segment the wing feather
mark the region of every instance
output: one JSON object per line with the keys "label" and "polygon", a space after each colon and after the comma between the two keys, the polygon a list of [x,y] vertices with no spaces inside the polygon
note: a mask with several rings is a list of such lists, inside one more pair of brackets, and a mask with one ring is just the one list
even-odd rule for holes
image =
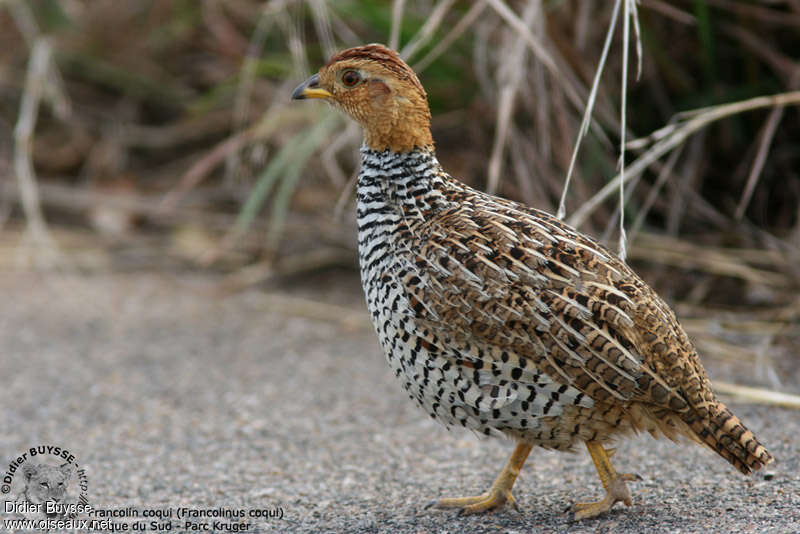
{"label": "wing feather", "polygon": [[[475,192],[471,203],[461,204],[426,221],[416,233],[411,248],[420,260],[416,262],[422,276],[430,282],[419,286],[413,298],[424,303],[416,317],[463,357],[471,351],[463,349],[467,346],[497,360],[498,368],[528,360],[551,380],[578,388],[581,392],[598,401],[641,401],[678,410],[686,409],[685,394],[678,381],[664,379],[665,371],[675,364],[665,360],[665,350],[659,351],[664,332],[655,336],[642,335],[648,325],[674,325],[678,332],[672,337],[685,337],[671,311],[629,268],[601,245],[577,233],[551,216],[508,201],[481,203],[481,193]],[[499,362],[499,354],[511,355],[511,364]],[[515,395],[503,389],[499,398],[510,400]],[[677,341],[691,348],[687,338]],[[667,355],[666,360],[686,355]],[[438,258],[434,261],[421,261],[422,258]]]}

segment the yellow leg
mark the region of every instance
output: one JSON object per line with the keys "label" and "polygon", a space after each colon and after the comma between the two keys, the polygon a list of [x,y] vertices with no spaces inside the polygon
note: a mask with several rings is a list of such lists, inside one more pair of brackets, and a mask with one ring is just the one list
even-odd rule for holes
{"label": "yellow leg", "polygon": [[443,498],[428,504],[426,508],[434,506],[441,508],[461,508],[459,514],[472,514],[500,508],[509,503],[517,509],[518,508],[511,492],[513,485],[532,448],[530,444],[518,442],[507,464],[488,491],[479,496],[458,498]]}
{"label": "yellow leg", "polygon": [[597,502],[575,504],[572,509],[575,520],[583,519],[597,516],[611,509],[616,502],[622,502],[627,506],[631,506],[632,502],[630,494],[627,488],[626,481],[642,480],[638,475],[630,474],[617,474],[609,459],[615,453],[614,449],[607,450],[598,442],[587,441],[586,444],[606,492],[605,498]]}

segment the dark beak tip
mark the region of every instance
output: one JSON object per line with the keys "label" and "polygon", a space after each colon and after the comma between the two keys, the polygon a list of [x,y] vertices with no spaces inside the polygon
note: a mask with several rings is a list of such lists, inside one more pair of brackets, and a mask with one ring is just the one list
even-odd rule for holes
{"label": "dark beak tip", "polygon": [[300,100],[305,99],[304,90],[306,89],[306,85],[307,84],[303,83],[301,84],[295,88],[291,95],[291,99],[294,100]]}
{"label": "dark beak tip", "polygon": [[319,74],[314,74],[305,81],[296,87],[292,93],[291,99],[295,100],[299,100],[306,99],[305,93],[304,93],[307,88],[317,88],[319,85]]}

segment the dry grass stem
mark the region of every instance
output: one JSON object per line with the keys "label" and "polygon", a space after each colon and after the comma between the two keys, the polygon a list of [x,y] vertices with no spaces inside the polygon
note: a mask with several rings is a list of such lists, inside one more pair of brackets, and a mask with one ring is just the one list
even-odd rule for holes
{"label": "dry grass stem", "polygon": [[321,42],[325,57],[331,57],[336,51],[336,47],[331,26],[329,11],[324,0],[308,0],[311,7],[311,11],[314,22],[316,32]]}
{"label": "dry grass stem", "polygon": [[627,94],[629,53],[630,19],[635,16],[635,0],[624,0],[623,40],[622,77],[621,84],[620,107],[620,124],[621,128],[620,143],[620,150],[618,160],[618,165],[620,178],[619,183],[619,239],[617,253],[623,262],[626,257],[626,239],[624,223],[624,213],[625,197],[624,193],[625,177],[625,149],[627,125],[626,111],[627,107]]}
{"label": "dry grass stem", "polygon": [[582,108],[584,104],[577,90],[570,81],[558,67],[549,51],[533,34],[528,27],[514,12],[506,3],[501,0],[488,0],[489,4],[508,25],[514,31],[527,43],[533,53],[546,67],[556,81],[561,85],[568,97],[576,108]]}
{"label": "dry grass stem", "polygon": [[[253,286],[266,283],[282,277],[295,276],[349,264],[352,260],[352,252],[338,248],[326,247],[281,258],[277,261],[266,260],[242,268],[224,278],[219,284],[218,290],[225,294],[235,293]],[[350,318],[356,313],[351,311],[345,317],[345,322],[351,323]],[[353,323],[362,324],[366,322],[362,320]]]}
{"label": "dry grass stem", "polygon": [[[64,82],[58,69],[50,62],[44,75],[48,79],[42,90],[45,100],[49,102],[56,116],[63,121],[68,120],[72,112],[71,105],[64,88]],[[43,36],[32,12],[30,4],[23,0],[8,0],[7,5],[16,25],[25,40],[28,47],[32,51],[36,44]]]}
{"label": "dry grass stem", "polygon": [[389,47],[394,50],[398,50],[403,17],[405,10],[405,0],[394,0],[392,7],[392,23],[389,41]]}
{"label": "dry grass stem", "polygon": [[14,130],[14,167],[20,192],[21,202],[26,219],[28,237],[33,247],[34,263],[37,267],[49,269],[63,262],[56,244],[49,233],[41,209],[36,177],[31,158],[33,147],[33,138],[39,109],[47,79],[47,73],[51,63],[52,43],[46,38],[39,38],[33,43],[18,120]]}
{"label": "dry grass stem", "polygon": [[[344,329],[352,331],[371,328],[369,322],[365,320],[364,313],[360,310],[354,310],[346,307],[290,295],[273,293],[265,295],[263,300],[264,308],[268,310],[280,310],[284,315],[303,317],[311,319],[327,321],[341,325]],[[229,289],[223,285],[221,289],[223,293]]]}
{"label": "dry grass stem", "polygon": [[343,187],[334,207],[333,214],[333,219],[336,221],[340,221],[343,219],[345,207],[347,206],[348,201],[352,198],[356,185],[358,177],[358,172],[354,171],[344,187]]}
{"label": "dry grass stem", "polygon": [[672,5],[667,2],[660,0],[643,0],[642,3],[643,7],[653,10],[666,17],[676,21],[682,24],[691,25],[696,24],[696,17],[693,15]]}
{"label": "dry grass stem", "polygon": [[344,187],[348,180],[347,176],[336,160],[336,156],[342,148],[356,145],[359,141],[361,136],[360,128],[355,122],[348,122],[342,135],[337,135],[330,144],[321,152],[321,162],[332,182],[336,187],[340,188]]}
{"label": "dry grass stem", "polygon": [[[285,8],[285,0],[279,0],[268,3],[260,15],[254,31],[251,36],[240,74],[240,80],[236,88],[233,106],[233,126],[236,131],[240,131],[250,120],[250,101],[256,79],[258,60],[269,32],[274,21],[274,13]],[[238,149],[226,153],[225,181],[229,184],[234,182],[241,159],[241,153]]]}
{"label": "dry grass stem", "polygon": [[641,233],[636,243],[636,248],[631,250],[630,258],[662,264],[676,266],[686,270],[699,270],[712,274],[736,278],[752,283],[776,287],[792,287],[792,281],[787,275],[750,266],[743,262],[742,258],[735,249],[731,250],[715,247],[697,245],[669,236]]}
{"label": "dry grass stem", "polygon": [[776,106],[770,113],[761,132],[759,147],[747,180],[746,185],[741,197],[734,216],[737,220],[741,220],[748,206],[756,185],[763,169],[770,146],[775,134],[777,127],[783,116],[784,112],[784,106]]}
{"label": "dry grass stem", "polygon": [[292,62],[292,66],[293,72],[298,73],[302,77],[306,75],[310,71],[305,44],[305,28],[303,22],[296,11],[290,9],[279,11],[275,16],[277,24],[283,31]]}
{"label": "dry grass stem", "polygon": [[486,7],[486,0],[478,0],[472,4],[470,8],[452,29],[420,60],[413,65],[415,72],[420,73],[434,61],[451,46],[453,42],[461,36],[475,22]]}
{"label": "dry grass stem", "polygon": [[800,27],[800,14],[796,14],[800,8],[795,0],[785,3],[793,4],[792,8],[795,12],[778,10],[768,6],[771,4],[776,6],[784,2],[771,1],[769,0],[752,4],[735,0],[706,0],[710,5],[718,7],[725,10],[737,13],[744,18],[750,18],[767,22],[774,25],[793,28]]}
{"label": "dry grass stem", "polygon": [[789,394],[771,390],[744,386],[722,382],[715,381],[712,385],[713,389],[718,393],[730,395],[745,401],[794,409],[800,409],[800,395]]}
{"label": "dry grass stem", "polygon": [[240,153],[241,149],[253,138],[255,128],[251,128],[241,131],[226,139],[208,151],[189,168],[179,179],[177,185],[164,195],[159,205],[161,210],[165,212],[172,211],[186,194],[200,183],[217,167],[224,162],[229,162],[232,155]]}
{"label": "dry grass stem", "polygon": [[158,150],[167,150],[182,144],[194,142],[202,142],[205,138],[230,131],[231,125],[231,115],[229,110],[217,110],[201,115],[188,117],[168,124],[156,126],[148,126],[137,124],[122,124],[119,129],[118,138],[119,143],[125,147]]}
{"label": "dry grass stem", "polygon": [[330,11],[329,13],[331,20],[331,25],[337,36],[339,41],[340,42],[351,45],[355,45],[361,42],[361,37],[346,23],[337,15],[335,11]]}
{"label": "dry grass stem", "polygon": [[445,16],[451,7],[455,0],[440,0],[433,9],[423,25],[412,38],[408,44],[401,50],[400,55],[407,60],[411,58],[419,48],[427,44],[441,24]]}
{"label": "dry grass stem", "polygon": [[[671,124],[657,130],[650,135],[627,143],[628,149],[639,149],[652,145],[647,151],[638,158],[628,167],[625,180],[629,180],[647,169],[651,164],[683,142],[692,134],[714,122],[733,115],[757,109],[800,104],[800,90],[775,95],[763,96],[737,102],[679,113]],[[622,178],[618,175],[588,200],[566,221],[576,227],[581,225],[591,213],[617,189]]]}
{"label": "dry grass stem", "polygon": [[578,11],[575,20],[575,48],[583,53],[586,49],[589,38],[589,32],[591,19],[593,18],[592,8],[594,7],[595,3],[590,0],[581,0],[578,5]]}
{"label": "dry grass stem", "polygon": [[[488,166],[487,192],[495,194],[500,180],[503,159],[516,97],[525,68],[525,63],[527,58],[525,42],[517,39],[512,40],[508,39],[505,44],[505,48],[502,52],[502,56],[508,59],[502,64],[498,79],[499,91],[499,101],[493,147]],[[535,18],[542,15],[540,0],[533,0],[526,4],[523,14],[523,22],[528,26],[532,26]]]}
{"label": "dry grass stem", "polygon": [[639,209],[635,220],[631,228],[629,239],[633,241],[636,237],[644,222],[647,215],[656,201],[665,183],[671,176],[674,167],[683,150],[683,144],[675,149],[669,156],[666,162],[659,171],[658,177],[648,193],[647,197]]}
{"label": "dry grass stem", "polygon": [[[630,38],[630,20],[634,21],[636,47],[637,55],[637,80],[641,73],[642,51],[638,18],[635,0],[624,0],[622,72],[620,103],[620,149],[618,161],[619,175],[619,230],[618,255],[624,262],[626,255],[626,237],[624,217],[625,192],[624,194],[625,175],[627,91]],[[617,0],[615,3],[601,56],[592,86],[581,126],[567,173],[557,214],[558,218],[563,219],[566,213],[565,201],[581,141],[588,131],[593,107],[602,74],[619,13],[620,4],[623,0]]]}
{"label": "dry grass stem", "polygon": [[[218,231],[228,229],[235,221],[236,216],[182,204],[198,204],[197,199],[190,196],[184,197],[184,203],[173,206],[168,210],[163,209],[160,203],[161,195],[122,195],[107,193],[94,189],[77,188],[56,183],[42,183],[38,185],[41,205],[75,214],[84,213],[97,206],[103,206],[137,214],[155,223],[163,224],[196,223],[210,227]],[[10,195],[13,200],[21,200],[22,195],[19,186],[10,188]],[[263,231],[263,224],[258,228]]]}
{"label": "dry grass stem", "polygon": [[561,196],[557,213],[557,217],[563,220],[566,214],[566,199],[581,143],[588,132],[591,121],[592,112],[595,104],[600,81],[606,62],[618,16],[620,4],[620,0],[617,0],[613,9],[601,55],[584,112],[581,125],[576,139]]}
{"label": "dry grass stem", "polygon": [[681,170],[674,175],[674,180],[667,183],[669,189],[667,203],[667,217],[665,226],[666,234],[675,237],[679,234],[680,226],[685,219],[685,215],[688,211],[693,199],[687,199],[687,191],[694,191],[701,176],[699,169],[705,159],[705,146],[707,134],[707,130],[703,130],[687,142],[686,154],[682,161]]}

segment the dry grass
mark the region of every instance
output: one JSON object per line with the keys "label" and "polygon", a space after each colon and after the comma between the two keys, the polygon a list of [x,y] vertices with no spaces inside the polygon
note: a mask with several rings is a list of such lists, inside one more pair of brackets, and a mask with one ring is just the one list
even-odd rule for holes
{"label": "dry grass", "polygon": [[[229,270],[234,286],[345,263],[353,254],[351,203],[360,133],[322,107],[292,105],[287,98],[292,88],[338,48],[375,41],[392,43],[418,71],[430,94],[440,158],[449,170],[471,184],[549,210],[624,250],[624,230],[631,236],[628,257],[673,302],[692,304],[683,317],[722,308],[759,315],[788,331],[782,317],[800,286],[800,154],[797,150],[800,77],[800,12],[795,2],[676,1],[630,0],[544,2],[540,0],[341,2],[278,0],[119,2],[112,0],[7,0],[0,5],[0,79],[4,80],[0,118],[15,134],[0,140],[0,155],[13,155],[13,165],[0,161],[14,176],[0,187],[0,225],[25,224],[36,246],[29,262],[49,269],[61,239],[48,237],[48,227],[91,229],[101,245],[141,250],[163,246],[162,255],[177,255],[184,266]],[[773,340],[780,348],[798,340],[796,329]],[[60,260],[70,264],[71,254],[65,250]],[[634,42],[642,47],[629,58]]]}

